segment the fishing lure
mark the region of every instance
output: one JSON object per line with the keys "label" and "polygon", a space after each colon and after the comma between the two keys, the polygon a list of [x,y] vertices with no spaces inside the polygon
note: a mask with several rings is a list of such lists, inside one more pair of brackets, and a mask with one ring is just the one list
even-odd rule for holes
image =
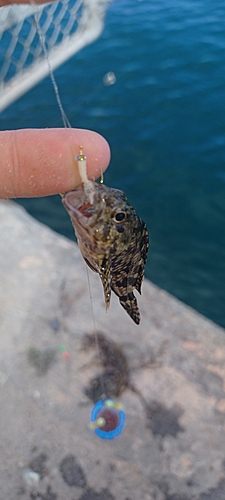
{"label": "fishing lure", "polygon": [[136,324],[140,324],[140,314],[136,298],[132,290],[136,289],[141,295],[141,287],[144,275],[144,269],[147,257],[149,241],[147,228],[144,222],[140,219],[122,191],[117,189],[107,187],[102,182],[98,183],[88,180],[86,173],[86,159],[81,150],[77,157],[82,184],[73,190],[62,195],[62,202],[69,214],[77,237],[80,250],[85,261],[91,269],[99,274],[103,285],[106,308],[107,310],[110,304],[111,290],[118,296],[120,303]]}

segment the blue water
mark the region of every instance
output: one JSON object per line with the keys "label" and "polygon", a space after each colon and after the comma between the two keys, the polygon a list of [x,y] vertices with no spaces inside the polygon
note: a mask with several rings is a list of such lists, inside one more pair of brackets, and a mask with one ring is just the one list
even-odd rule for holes
{"label": "blue water", "polygon": [[[98,41],[84,49],[55,72],[63,104],[72,125],[96,130],[108,139],[112,152],[112,161],[105,177],[106,184],[123,189],[139,214],[147,223],[151,240],[151,244],[146,273],[148,278],[219,324],[225,326],[225,88],[225,3],[217,0],[117,0],[110,6],[106,18],[105,29]],[[29,127],[57,127],[62,125],[50,80],[46,79],[1,115],[1,129]],[[58,197],[20,201],[32,215],[68,237],[73,238],[71,225]],[[103,86],[103,75],[112,70],[117,76],[117,83],[110,87]]]}

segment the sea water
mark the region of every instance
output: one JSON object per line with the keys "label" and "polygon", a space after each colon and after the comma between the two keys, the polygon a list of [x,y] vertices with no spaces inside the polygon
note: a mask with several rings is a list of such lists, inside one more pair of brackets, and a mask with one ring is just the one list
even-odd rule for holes
{"label": "sea water", "polygon": [[[95,130],[103,135],[110,143],[112,154],[111,164],[105,176],[105,183],[123,190],[139,215],[146,221],[149,230],[151,243],[146,273],[148,278],[219,324],[225,326],[225,111],[225,3],[218,0],[118,0],[112,3],[107,13],[104,31],[97,41],[81,51],[56,71],[55,75],[64,107],[72,126]],[[32,127],[61,127],[62,123],[50,79],[46,79],[1,114],[1,129]],[[41,199],[19,200],[21,204],[35,217],[69,238],[74,238],[71,225],[58,196]],[[104,75],[110,71],[115,73],[116,83],[110,87],[103,84]]]}

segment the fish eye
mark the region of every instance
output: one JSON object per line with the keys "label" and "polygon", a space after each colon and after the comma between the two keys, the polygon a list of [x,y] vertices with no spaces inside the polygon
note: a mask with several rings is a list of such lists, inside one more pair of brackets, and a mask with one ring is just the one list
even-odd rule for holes
{"label": "fish eye", "polygon": [[126,218],[126,213],[122,211],[121,212],[117,212],[114,216],[115,223],[116,222],[118,223],[123,222]]}

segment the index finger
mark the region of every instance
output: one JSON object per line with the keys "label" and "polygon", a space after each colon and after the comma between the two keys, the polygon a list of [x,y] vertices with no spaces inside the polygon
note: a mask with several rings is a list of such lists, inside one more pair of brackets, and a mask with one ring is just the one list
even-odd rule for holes
{"label": "index finger", "polygon": [[53,195],[71,190],[81,183],[77,162],[74,157],[79,153],[81,145],[87,158],[87,174],[89,179],[93,180],[99,177],[104,172],[108,165],[110,158],[110,150],[107,141],[100,135],[92,131],[80,129],[64,128],[66,129],[30,129],[0,132],[0,198],[32,197]]}

